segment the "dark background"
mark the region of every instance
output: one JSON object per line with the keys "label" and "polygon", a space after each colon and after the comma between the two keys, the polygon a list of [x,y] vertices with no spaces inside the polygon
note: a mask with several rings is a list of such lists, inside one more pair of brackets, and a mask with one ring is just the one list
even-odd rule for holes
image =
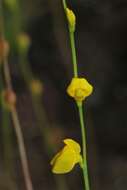
{"label": "dark background", "polygon": [[[79,76],[85,76],[91,82],[94,87],[94,92],[86,101],[84,106],[85,114],[85,120],[87,133],[89,170],[91,186],[91,190],[123,190],[127,189],[127,132],[127,78],[126,74],[127,68],[126,64],[127,58],[127,0],[72,0],[67,2],[69,7],[74,10],[76,17],[76,29],[75,36],[77,52],[79,72]],[[81,143],[81,138],[79,120],[76,107],[73,101],[66,93],[66,88],[72,77],[73,73],[72,69],[71,54],[66,19],[63,10],[61,1],[39,0],[36,1],[28,0],[23,3],[24,11],[25,29],[30,36],[32,42],[29,51],[29,59],[34,75],[40,79],[44,85],[44,92],[42,98],[42,102],[52,133],[51,141],[54,147],[56,146],[61,147],[63,138],[69,137],[74,139]],[[14,80],[15,88],[19,98],[17,106],[23,130],[24,137],[28,154],[30,168],[35,190],[40,190],[57,189],[51,171],[49,163],[52,157],[59,149],[56,149],[53,154],[48,157],[44,146],[42,142],[42,137],[36,123],[36,119],[32,107],[29,93],[21,77],[17,73],[17,68],[14,69],[12,64],[12,73]],[[81,172],[78,165],[73,171],[64,176],[70,190],[82,189]],[[21,171],[20,161],[16,161],[16,170],[18,175],[15,177],[20,185],[21,189],[25,188],[23,184],[23,177]],[[15,151],[15,160],[19,160],[18,147]]]}

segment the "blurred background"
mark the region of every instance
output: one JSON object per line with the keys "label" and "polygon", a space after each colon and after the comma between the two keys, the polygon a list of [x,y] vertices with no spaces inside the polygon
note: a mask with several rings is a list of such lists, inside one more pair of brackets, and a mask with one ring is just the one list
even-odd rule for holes
{"label": "blurred background", "polygon": [[[63,145],[62,140],[65,138],[71,138],[81,143],[81,135],[77,108],[73,101],[66,93],[66,89],[73,75],[69,37],[66,20],[62,5],[62,1],[58,0],[51,1],[49,0],[9,0],[3,0],[4,9],[3,14],[4,17],[5,35],[10,44],[9,65],[14,89],[17,95],[17,109],[23,133],[34,190],[72,190],[83,189],[82,174],[78,166],[71,172],[65,175],[55,175],[51,173],[50,161],[54,155]],[[94,92],[86,101],[84,107],[86,128],[87,132],[89,173],[90,176],[91,190],[123,190],[127,189],[127,102],[127,74],[126,76],[127,67],[126,63],[127,59],[127,0],[68,0],[67,3],[69,8],[73,9],[77,19],[75,36],[77,52],[79,72],[80,76],[85,76],[94,87]],[[25,187],[20,160],[17,141],[9,112],[1,108],[0,119],[0,190],[23,190]],[[30,44],[27,52],[21,51],[17,48],[16,39],[19,34],[25,34],[27,33],[27,40],[30,39]]]}

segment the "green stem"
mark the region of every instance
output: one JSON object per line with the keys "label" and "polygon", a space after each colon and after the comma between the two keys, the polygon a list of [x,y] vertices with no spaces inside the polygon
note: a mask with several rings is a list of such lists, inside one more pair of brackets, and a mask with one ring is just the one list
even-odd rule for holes
{"label": "green stem", "polygon": [[72,58],[73,66],[74,73],[74,77],[78,77],[78,73],[77,64],[76,52],[75,43],[74,36],[74,32],[72,32],[69,30],[70,41],[71,47]]}
{"label": "green stem", "polygon": [[88,171],[87,161],[86,152],[86,134],[84,122],[83,109],[82,104],[77,104],[78,106],[79,115],[80,121],[81,131],[82,137],[82,141],[83,155],[83,168],[82,168],[85,185],[85,189],[87,190],[90,190],[89,182]]}
{"label": "green stem", "polygon": [[[69,30],[70,44],[71,48],[72,60],[74,73],[74,77],[78,77],[77,61],[76,50],[75,45],[74,32],[72,32],[70,27],[68,23]],[[65,12],[66,15],[66,9],[67,7],[66,0],[63,0],[63,5]]]}
{"label": "green stem", "polygon": [[[86,154],[86,134],[85,130],[84,119],[83,112],[82,103],[79,103],[77,102],[79,114],[80,124],[81,128],[82,140],[83,156],[83,168],[82,168],[84,180],[85,190],[90,190],[89,182],[88,171],[87,161]],[[76,52],[75,43],[74,32],[72,32],[70,27],[68,24],[69,28],[69,33],[70,41],[71,49],[72,57],[73,67],[74,77],[78,77],[78,73],[77,60]],[[66,12],[67,5],[66,4],[66,0],[63,0],[63,6]]]}
{"label": "green stem", "polygon": [[66,1],[67,0],[63,0],[63,6],[65,10],[67,8]]}

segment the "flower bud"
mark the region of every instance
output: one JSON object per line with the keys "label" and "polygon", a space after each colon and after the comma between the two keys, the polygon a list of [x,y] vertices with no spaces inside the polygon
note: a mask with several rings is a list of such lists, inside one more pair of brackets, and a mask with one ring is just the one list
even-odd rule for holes
{"label": "flower bud", "polygon": [[3,101],[6,108],[10,110],[15,106],[16,102],[16,95],[13,90],[4,90],[2,94]]}
{"label": "flower bud", "polygon": [[73,32],[75,31],[76,19],[74,12],[68,8],[66,8],[66,13],[68,21],[70,31]]}
{"label": "flower bud", "polygon": [[81,102],[88,96],[92,93],[93,89],[92,85],[88,83],[88,81],[84,78],[73,78],[70,84],[67,89],[67,93],[72,97],[78,102]]}

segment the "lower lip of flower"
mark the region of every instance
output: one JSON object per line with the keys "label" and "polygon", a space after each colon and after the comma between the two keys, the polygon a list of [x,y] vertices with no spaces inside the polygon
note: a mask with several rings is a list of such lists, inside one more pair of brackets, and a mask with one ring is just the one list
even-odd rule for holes
{"label": "lower lip of flower", "polygon": [[75,96],[74,96],[76,100],[80,100],[79,101],[84,99],[84,91],[81,89],[77,89],[75,92]]}

